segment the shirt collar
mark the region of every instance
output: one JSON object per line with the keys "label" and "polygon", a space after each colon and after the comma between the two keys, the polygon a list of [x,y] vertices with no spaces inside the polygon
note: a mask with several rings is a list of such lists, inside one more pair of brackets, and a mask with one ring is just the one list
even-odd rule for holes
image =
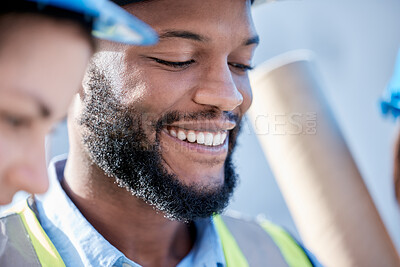
{"label": "shirt collar", "polygon": [[[49,169],[50,188],[47,194],[36,196],[39,215],[39,219],[45,231],[65,262],[66,266],[131,266],[138,267],[139,265],[125,257],[124,254],[112,245],[89,223],[70,199],[61,187],[60,182],[63,178],[64,169],[67,156],[63,155],[54,159],[50,164]],[[197,220],[195,224],[197,235],[195,244],[190,252],[178,265],[178,267],[197,266],[225,266],[225,260],[221,244],[215,227],[211,218]]]}

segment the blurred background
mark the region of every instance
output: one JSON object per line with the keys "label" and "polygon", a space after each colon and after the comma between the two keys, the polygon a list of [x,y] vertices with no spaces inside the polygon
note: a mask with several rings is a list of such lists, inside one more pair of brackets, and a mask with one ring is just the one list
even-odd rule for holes
{"label": "blurred background", "polygon": [[[308,49],[314,51],[316,63],[320,75],[319,79],[327,99],[362,175],[369,191],[394,242],[400,252],[400,209],[396,203],[393,186],[392,169],[393,148],[398,129],[393,120],[382,118],[378,104],[379,97],[391,77],[398,49],[400,45],[400,1],[390,0],[350,0],[346,1],[305,0],[301,1],[279,1],[256,6],[253,11],[255,24],[261,39],[261,43],[255,54],[254,61],[256,66],[268,59],[293,49]],[[230,208],[252,215],[263,213],[269,219],[283,225],[295,234],[295,227],[255,135],[250,123],[246,123],[236,153],[236,160],[241,178],[241,182]]]}
{"label": "blurred background", "polygon": [[[400,1],[390,0],[349,0],[345,1],[311,0],[288,0],[259,5],[253,8],[254,21],[262,42],[255,53],[254,62],[256,66],[273,57],[295,49],[308,49],[314,52],[316,64],[320,75],[319,79],[326,97],[378,210],[399,252],[400,252],[400,210],[394,197],[392,173],[393,148],[398,129],[393,120],[381,118],[378,102],[379,98],[391,76],[398,48],[400,47]],[[261,149],[249,118],[245,118],[243,130],[238,142],[238,147],[235,154],[235,160],[241,180],[229,208],[250,216],[262,214],[270,220],[283,226],[299,238],[296,228]],[[68,152],[68,144],[66,126],[63,122],[47,140],[48,158]],[[24,194],[20,193],[14,199],[22,198]],[[7,208],[0,206],[0,210]]]}

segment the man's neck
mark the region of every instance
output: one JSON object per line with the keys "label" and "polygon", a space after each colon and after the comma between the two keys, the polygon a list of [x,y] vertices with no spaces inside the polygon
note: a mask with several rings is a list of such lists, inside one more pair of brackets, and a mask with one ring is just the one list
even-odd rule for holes
{"label": "man's neck", "polygon": [[88,158],[83,158],[82,153],[75,153],[71,150],[65,170],[65,177],[62,182],[62,187],[83,215],[103,237],[130,259],[144,266],[176,266],[189,252],[194,243],[195,233],[193,225],[166,219],[161,212],[158,212],[142,200],[135,197],[128,191],[114,183],[114,179],[107,176],[96,166],[90,163]]}

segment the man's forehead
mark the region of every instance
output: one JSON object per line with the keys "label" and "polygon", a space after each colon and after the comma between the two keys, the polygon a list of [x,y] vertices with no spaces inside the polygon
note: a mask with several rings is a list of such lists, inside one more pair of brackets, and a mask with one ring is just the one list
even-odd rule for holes
{"label": "man's forehead", "polygon": [[[250,39],[248,43],[257,43],[256,33],[253,23],[250,10],[250,2],[247,0],[205,0],[201,1],[195,0],[151,0],[136,4],[132,4],[124,6],[126,10],[147,23],[157,31],[160,36],[160,40],[167,38],[183,37],[189,39],[200,41],[207,41],[214,33],[221,36],[234,36],[235,38]],[[195,35],[190,33],[196,33]]]}
{"label": "man's forehead", "polygon": [[[159,37],[161,41],[172,38],[178,38],[190,40],[200,42],[211,42],[211,39],[206,36],[195,32],[182,30],[166,30],[164,31],[159,33],[160,35]],[[251,36],[243,39],[241,43],[242,46],[246,46],[255,44],[258,45],[259,43],[259,36],[257,35],[253,35]]]}
{"label": "man's forehead", "polygon": [[121,6],[126,5],[131,3],[142,2],[145,0],[110,0],[113,2]]}
{"label": "man's forehead", "polygon": [[[133,3],[148,1],[152,1],[150,0],[110,0],[113,2],[121,6]],[[250,0],[251,4],[255,3],[254,2],[254,0]]]}

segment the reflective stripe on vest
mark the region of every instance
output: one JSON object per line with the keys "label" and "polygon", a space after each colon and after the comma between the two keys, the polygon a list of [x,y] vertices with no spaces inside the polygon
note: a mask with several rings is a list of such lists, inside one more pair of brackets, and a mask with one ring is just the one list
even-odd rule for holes
{"label": "reflective stripe on vest", "polygon": [[[1,266],[25,266],[66,267],[62,259],[40,224],[35,214],[29,206],[27,201],[23,201],[8,211],[9,214],[1,218],[0,219],[0,224],[4,229],[4,236],[0,231],[0,244],[2,239],[5,240],[5,247],[3,255],[0,255],[0,259]],[[21,259],[17,258],[24,258],[32,264],[22,265],[13,264]]]}
{"label": "reflective stripe on vest", "polygon": [[313,267],[305,252],[289,234],[281,228],[265,220],[259,224],[233,218],[226,216],[220,216],[218,215],[214,217],[214,222],[223,247],[226,263],[228,267],[267,266]]}
{"label": "reflective stripe on vest", "polygon": [[36,267],[41,266],[38,258],[32,244],[28,238],[28,234],[23,224],[21,217],[17,214],[13,214],[6,216],[0,220],[0,266],[29,266]]}

